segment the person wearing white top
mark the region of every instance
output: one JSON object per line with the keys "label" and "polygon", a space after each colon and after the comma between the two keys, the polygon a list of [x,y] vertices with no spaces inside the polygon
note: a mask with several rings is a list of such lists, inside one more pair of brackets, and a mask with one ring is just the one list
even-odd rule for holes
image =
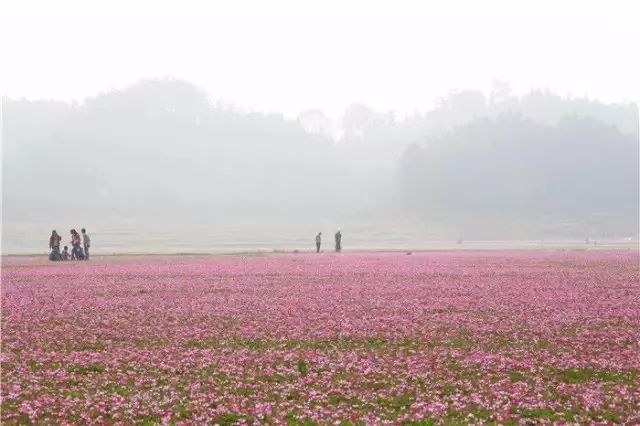
{"label": "person wearing white top", "polygon": [[85,229],[83,228],[82,227],[81,231],[83,239],[84,250],[85,254],[85,260],[89,260],[89,250],[91,242],[89,235],[87,234]]}

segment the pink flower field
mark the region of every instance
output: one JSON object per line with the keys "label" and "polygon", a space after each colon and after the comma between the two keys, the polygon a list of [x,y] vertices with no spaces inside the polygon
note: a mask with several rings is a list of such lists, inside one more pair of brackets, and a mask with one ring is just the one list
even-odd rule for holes
{"label": "pink flower field", "polygon": [[45,259],[4,257],[2,273],[2,424],[302,424],[409,424],[640,423],[640,255],[634,250],[614,252],[501,252],[299,254],[243,257],[208,256],[198,257],[97,258],[89,262],[48,263]]}

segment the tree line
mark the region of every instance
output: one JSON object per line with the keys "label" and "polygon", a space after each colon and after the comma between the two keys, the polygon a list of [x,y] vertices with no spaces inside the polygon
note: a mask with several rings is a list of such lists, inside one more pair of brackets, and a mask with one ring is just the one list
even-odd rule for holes
{"label": "tree line", "polygon": [[86,99],[81,104],[4,98],[3,201],[5,219],[43,219],[48,215],[69,213],[114,216],[216,217],[221,221],[255,217],[257,211],[263,220],[286,217],[312,221],[327,215],[386,221],[393,217],[409,221],[443,223],[461,221],[477,227],[490,221],[517,226],[522,234],[552,224],[565,224],[577,234],[592,228],[620,234],[637,233],[638,211],[638,112],[636,104],[607,104],[582,98],[567,98],[539,90],[520,97],[512,95],[505,84],[496,84],[489,97],[477,91],[452,92],[439,101],[432,111],[399,117],[357,104],[347,108],[340,123],[334,124],[319,110],[308,110],[295,119],[247,110],[212,100],[206,92],[187,82],[176,80],[151,80]]}

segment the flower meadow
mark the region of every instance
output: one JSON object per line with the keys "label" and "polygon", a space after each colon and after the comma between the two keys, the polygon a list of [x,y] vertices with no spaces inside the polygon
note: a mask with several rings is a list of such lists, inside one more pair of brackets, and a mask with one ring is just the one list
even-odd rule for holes
{"label": "flower meadow", "polygon": [[597,424],[640,423],[640,275],[638,251],[486,252],[295,254],[242,257],[238,256],[98,258],[89,262],[51,262],[30,258],[4,258],[2,272],[2,424],[8,424],[366,424],[514,424],[537,423]]}

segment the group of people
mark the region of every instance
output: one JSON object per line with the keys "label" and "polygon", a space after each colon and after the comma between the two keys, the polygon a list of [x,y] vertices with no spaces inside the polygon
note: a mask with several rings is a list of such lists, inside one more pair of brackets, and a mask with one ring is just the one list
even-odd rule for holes
{"label": "group of people", "polygon": [[[341,238],[342,240],[342,235],[340,230],[339,230],[335,233],[334,237],[335,243],[335,251],[339,253],[342,249]],[[322,232],[318,232],[315,238],[316,248],[316,252],[319,254],[322,241]]]}
{"label": "group of people", "polygon": [[[58,234],[56,230],[53,230],[49,241],[49,247],[51,251],[48,259],[52,261],[81,260],[89,260],[89,251],[91,244],[91,240],[85,229],[81,228],[81,235],[74,229],[70,229],[71,239],[70,243],[72,247],[71,252],[68,251],[68,246],[65,246],[61,252],[60,248],[60,244],[62,237]],[[342,249],[342,235],[340,229],[334,234],[335,246],[335,251],[339,253]],[[322,232],[318,232],[315,238],[316,248],[316,252],[319,254],[322,241]]]}
{"label": "group of people", "polygon": [[70,244],[72,245],[71,254],[68,250],[68,246],[64,246],[63,250],[60,252],[60,243],[62,238],[55,229],[52,232],[49,243],[49,247],[51,251],[48,259],[52,261],[81,260],[89,260],[89,249],[91,245],[91,240],[85,229],[81,229],[82,236],[74,229],[70,229],[71,239]]}

